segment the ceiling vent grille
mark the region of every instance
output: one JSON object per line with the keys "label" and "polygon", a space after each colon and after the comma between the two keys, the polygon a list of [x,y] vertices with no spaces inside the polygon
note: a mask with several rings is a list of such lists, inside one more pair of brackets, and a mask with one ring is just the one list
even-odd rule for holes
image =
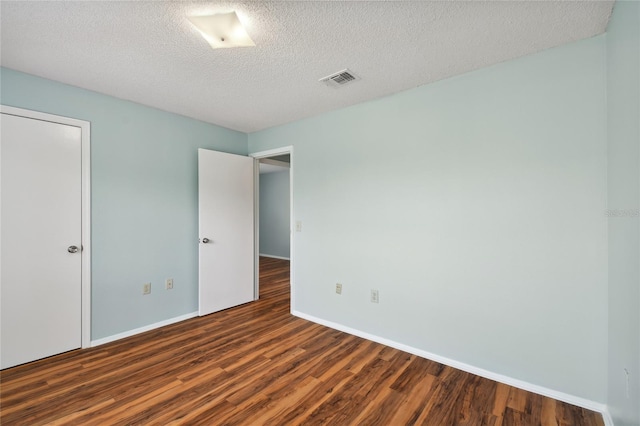
{"label": "ceiling vent grille", "polygon": [[324,83],[331,87],[336,88],[345,85],[354,81],[360,80],[360,78],[353,73],[347,69],[343,70],[320,79],[319,81]]}

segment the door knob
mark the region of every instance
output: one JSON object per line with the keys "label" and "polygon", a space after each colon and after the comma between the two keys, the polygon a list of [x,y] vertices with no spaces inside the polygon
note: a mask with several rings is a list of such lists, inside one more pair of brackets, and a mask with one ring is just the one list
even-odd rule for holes
{"label": "door knob", "polygon": [[78,248],[77,246],[73,245],[71,246],[69,246],[67,250],[68,250],[69,253],[77,253],[79,249]]}
{"label": "door knob", "polygon": [[207,238],[203,238],[202,240],[202,244],[203,243],[205,244],[210,242],[211,241]]}

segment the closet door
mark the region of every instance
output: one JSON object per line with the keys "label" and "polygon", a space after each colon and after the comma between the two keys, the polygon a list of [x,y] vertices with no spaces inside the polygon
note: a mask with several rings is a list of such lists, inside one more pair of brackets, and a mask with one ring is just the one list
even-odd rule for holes
{"label": "closet door", "polygon": [[81,347],[82,280],[82,197],[82,133],[79,127],[4,113],[1,116],[0,170],[1,198],[1,279],[0,283],[1,329],[0,363],[2,369]]}

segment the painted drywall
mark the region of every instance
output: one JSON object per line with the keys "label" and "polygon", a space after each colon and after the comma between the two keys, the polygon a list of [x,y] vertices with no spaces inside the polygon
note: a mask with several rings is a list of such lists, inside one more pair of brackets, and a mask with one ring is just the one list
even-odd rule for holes
{"label": "painted drywall", "polygon": [[[247,153],[247,135],[202,122],[100,94],[3,68],[0,72],[1,104],[91,121],[92,255],[92,341],[196,311],[198,304],[198,278],[197,147],[239,154]],[[141,295],[144,282],[152,282],[152,294],[145,296]],[[169,277],[174,278],[174,290],[164,290],[164,280]]]}
{"label": "painted drywall", "polygon": [[264,255],[288,258],[290,257],[290,206],[289,199],[290,195],[289,180],[289,170],[280,172],[266,173],[260,175],[259,187],[259,252]]}
{"label": "painted drywall", "polygon": [[[295,220],[303,222],[302,232],[295,233],[295,311],[530,383],[600,403],[606,402],[607,370],[607,292],[606,149],[605,40],[602,36],[556,48],[374,101],[248,135],[250,153],[293,144],[295,150],[294,201]],[[379,304],[369,302],[371,288],[379,291]],[[343,283],[343,295],[335,295],[335,282]]]}
{"label": "painted drywall", "polygon": [[640,220],[637,213],[640,208],[640,3],[617,1],[606,33],[607,57],[608,148],[608,211],[609,285],[609,330],[608,407],[616,425],[640,426]]}

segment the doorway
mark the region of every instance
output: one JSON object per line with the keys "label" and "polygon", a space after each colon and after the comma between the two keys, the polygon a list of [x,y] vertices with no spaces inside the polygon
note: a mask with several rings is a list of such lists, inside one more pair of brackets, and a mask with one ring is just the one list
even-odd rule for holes
{"label": "doorway", "polygon": [[[255,298],[258,299],[260,294],[260,239],[264,232],[260,226],[260,213],[261,209],[260,192],[260,168],[279,167],[283,170],[288,166],[289,174],[289,208],[288,214],[289,224],[288,228],[289,248],[289,268],[291,299],[291,307],[294,306],[295,295],[294,290],[294,260],[295,256],[294,243],[294,228],[293,230],[294,218],[293,185],[293,146],[278,148],[267,151],[263,151],[250,154],[255,160],[255,204],[256,208],[255,215],[255,253],[254,257],[255,279]],[[287,256],[280,256],[276,254],[275,258],[281,258]]]}

